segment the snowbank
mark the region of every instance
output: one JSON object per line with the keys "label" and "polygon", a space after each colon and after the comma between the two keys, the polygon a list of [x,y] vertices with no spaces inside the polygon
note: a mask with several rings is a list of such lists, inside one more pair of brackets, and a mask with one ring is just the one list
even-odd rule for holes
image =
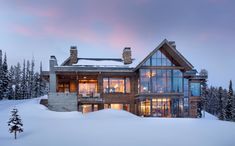
{"label": "snowbank", "polygon": [[100,110],[98,111],[85,114],[84,115],[85,118],[94,119],[94,120],[97,119],[110,119],[119,118],[117,119],[122,118],[139,118],[139,117],[129,112],[123,110],[107,109],[103,109],[105,110]]}
{"label": "snowbank", "polygon": [[[212,146],[231,146],[235,145],[235,141],[234,137],[235,133],[235,123],[216,120],[177,118],[141,118],[124,111],[108,110],[103,110],[96,112],[82,115],[80,112],[54,112],[39,104],[39,99],[30,99],[32,100],[18,101],[0,101],[0,146],[70,146],[74,145],[89,146],[153,146],[157,145],[162,146]],[[7,124],[12,106],[17,106],[19,113],[22,118],[24,126],[24,132],[20,134],[17,140],[14,140],[13,135],[9,134]]]}

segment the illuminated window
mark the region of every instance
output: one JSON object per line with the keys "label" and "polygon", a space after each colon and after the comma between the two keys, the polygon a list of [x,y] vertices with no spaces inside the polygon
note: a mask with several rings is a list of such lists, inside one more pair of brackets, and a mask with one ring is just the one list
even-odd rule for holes
{"label": "illuminated window", "polygon": [[60,83],[59,82],[57,91],[60,92],[69,92],[70,91],[69,88],[69,83]]}
{"label": "illuminated window", "polygon": [[103,92],[106,93],[130,93],[130,79],[128,78],[104,78],[103,81]]}
{"label": "illuminated window", "polygon": [[150,88],[151,84],[150,86],[150,80],[151,74],[150,69],[140,69],[140,87],[141,93],[149,93],[151,91]]}
{"label": "illuminated window", "polygon": [[79,80],[79,94],[87,94],[85,95],[89,94],[92,94],[97,93],[97,80]]}
{"label": "illuminated window", "polygon": [[110,78],[109,81],[109,93],[124,93],[124,79],[112,78]]}

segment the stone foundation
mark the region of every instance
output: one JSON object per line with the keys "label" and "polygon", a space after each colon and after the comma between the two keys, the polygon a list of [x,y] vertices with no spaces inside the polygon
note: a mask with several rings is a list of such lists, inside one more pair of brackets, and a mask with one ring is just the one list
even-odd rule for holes
{"label": "stone foundation", "polygon": [[48,102],[48,107],[50,110],[63,112],[70,111],[77,111],[77,94],[75,93],[49,93]]}

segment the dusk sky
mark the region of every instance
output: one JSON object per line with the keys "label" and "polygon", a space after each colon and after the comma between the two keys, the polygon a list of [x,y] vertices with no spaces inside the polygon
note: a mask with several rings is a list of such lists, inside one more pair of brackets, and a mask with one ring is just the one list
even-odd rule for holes
{"label": "dusk sky", "polygon": [[70,46],[74,45],[78,47],[78,53],[80,57],[121,57],[123,48],[128,46],[132,48],[132,56],[138,60],[142,59],[165,39],[176,41],[177,48],[194,66],[199,71],[204,68],[208,70],[209,74],[209,85],[228,87],[229,81],[232,79],[235,85],[235,0],[172,0],[170,1],[164,0],[66,0],[0,0],[0,49],[7,53],[9,65],[15,65],[17,61],[21,62],[25,59],[31,59],[33,55],[38,67],[41,60],[43,62],[44,70],[48,70],[48,64],[50,55],[55,55],[60,65],[69,55],[69,50]]}

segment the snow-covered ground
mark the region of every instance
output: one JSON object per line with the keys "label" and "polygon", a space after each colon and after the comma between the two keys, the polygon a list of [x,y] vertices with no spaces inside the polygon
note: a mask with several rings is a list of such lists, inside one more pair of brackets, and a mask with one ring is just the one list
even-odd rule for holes
{"label": "snow-covered ground", "polygon": [[[103,110],[83,115],[78,112],[54,112],[39,104],[39,99],[30,99],[32,100],[16,101],[0,101],[0,145],[3,146],[73,146],[77,145],[82,146],[174,146],[235,146],[235,123],[216,120],[216,118],[211,115],[207,114],[205,119],[175,118],[144,118],[138,117],[130,113],[124,111],[108,110]],[[19,134],[18,139],[14,140],[12,134],[8,133],[8,129],[7,122],[10,116],[10,110],[15,106],[19,109],[19,113],[23,121],[24,127],[24,132]]]}

